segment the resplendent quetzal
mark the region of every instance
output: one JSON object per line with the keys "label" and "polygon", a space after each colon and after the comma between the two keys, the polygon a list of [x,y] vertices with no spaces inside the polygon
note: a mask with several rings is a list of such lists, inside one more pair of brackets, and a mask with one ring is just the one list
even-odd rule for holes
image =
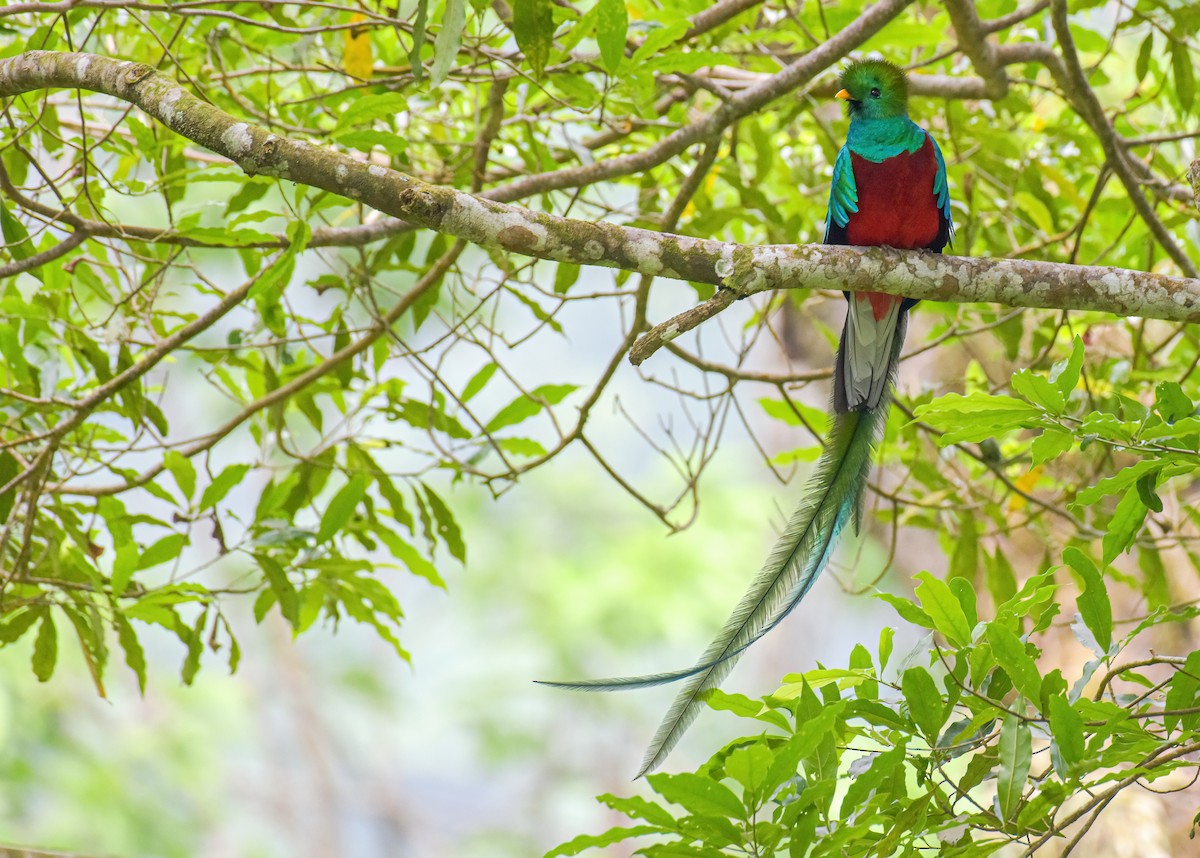
{"label": "resplendent quetzal", "polygon": [[[588,691],[627,690],[689,679],[662,722],[646,754],[639,777],[660,764],[696,716],[707,692],[723,681],[740,654],[778,624],[801,601],[832,554],[840,532],[851,518],[860,522],[873,445],[884,427],[909,310],[917,301],[880,293],[846,293],[848,309],[836,358],[833,396],[834,422],[805,497],[755,580],[717,637],[692,668],[649,676],[544,684]],[[850,118],[848,138],[835,160],[824,243],[941,251],[952,239],[953,229],[945,164],[940,149],[929,134],[907,116],[907,80],[902,69],[879,59],[852,62],[841,74],[842,90],[836,95],[847,102]]]}

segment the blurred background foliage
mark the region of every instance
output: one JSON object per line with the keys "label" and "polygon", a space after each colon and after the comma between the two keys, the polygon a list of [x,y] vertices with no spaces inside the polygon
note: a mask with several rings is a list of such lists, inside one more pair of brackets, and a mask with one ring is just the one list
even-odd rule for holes
{"label": "blurred background foliage", "polygon": [[[626,783],[668,692],[611,698],[549,694],[527,680],[647,672],[686,664],[719,624],[795,503],[798,480],[818,453],[841,296],[778,294],[743,301],[636,370],[623,361],[633,335],[710,294],[710,287],[544,263],[458,245],[311,188],[245,174],[118,101],[83,91],[36,91],[7,98],[0,130],[0,543],[5,797],[0,839],[94,855],[538,854],[580,833],[633,822],[649,840],[589,839],[616,854],[843,854],[1070,850],[1085,830],[1088,855],[1183,855],[1189,843],[1199,687],[1193,650],[1200,339],[1189,325],[981,305],[922,305],[916,313],[864,526],[794,619],[760,645],[729,685],[767,703],[722,695],[670,762],[679,775]],[[238,119],[440,183],[558,214],[750,243],[807,243],[821,237],[831,162],[846,131],[834,94],[838,55],[814,65],[759,112],[728,107],[840,37],[844,55],[880,54],[911,69],[913,118],[934,132],[947,156],[959,252],[1194,274],[1200,219],[1184,173],[1195,156],[1196,6],[1178,2],[782,3],[625,2],[159,3],[84,1],[0,8],[0,59],[31,50],[78,51],[146,62]],[[716,134],[674,152],[670,136],[724,110]]]}

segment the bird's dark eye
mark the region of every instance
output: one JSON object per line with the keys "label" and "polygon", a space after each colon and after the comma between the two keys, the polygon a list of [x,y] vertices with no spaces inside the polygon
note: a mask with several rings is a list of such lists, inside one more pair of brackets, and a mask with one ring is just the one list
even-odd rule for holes
{"label": "bird's dark eye", "polygon": [[870,96],[874,98],[880,97],[881,93],[879,88],[872,88],[870,91]]}

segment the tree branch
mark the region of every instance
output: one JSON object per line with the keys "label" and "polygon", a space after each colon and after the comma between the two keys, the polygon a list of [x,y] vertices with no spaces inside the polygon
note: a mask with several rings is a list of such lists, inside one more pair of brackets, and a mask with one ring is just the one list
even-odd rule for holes
{"label": "tree branch", "polygon": [[1109,164],[1125,187],[1131,203],[1154,237],[1184,274],[1190,277],[1200,277],[1200,270],[1179,246],[1143,195],[1140,184],[1131,167],[1125,152],[1095,93],[1088,84],[1077,54],[1069,27],[1067,6],[1065,0],[1051,0],[1050,7],[1052,24],[1058,39],[1063,59],[1063,68],[1059,82],[1070,97],[1074,107],[1097,135]]}
{"label": "tree branch", "polygon": [[1191,163],[1188,173],[1188,178],[1191,184],[1195,203],[1198,211],[1200,211],[1200,158]]}
{"label": "tree branch", "polygon": [[[233,160],[248,173],[271,175],[330,191],[421,226],[478,244],[536,258],[614,268],[725,287],[733,293],[689,317],[698,323],[737,297],[782,287],[885,292],[919,299],[961,302],[994,302],[1024,307],[1092,310],[1176,321],[1200,321],[1200,280],[1109,268],[1077,266],[1030,261],[936,256],[920,252],[811,245],[754,246],[692,238],[606,223],[574,220],[508,205],[428,183],[334,151],[276,135],[241,121],[198,99],[149,67],[88,54],[35,51],[0,60],[0,97],[48,87],[74,87],[105,93],[136,105],[174,131]],[[639,353],[648,356],[663,342],[686,330],[677,319],[648,333]]]}
{"label": "tree branch", "polygon": [[985,92],[988,98],[998,101],[1007,95],[1009,82],[1003,63],[999,60],[995,47],[987,37],[972,0],[946,0],[945,7],[951,19],[959,44],[983,79]]}
{"label": "tree branch", "polygon": [[78,229],[60,243],[54,246],[30,256],[5,265],[0,265],[0,279],[12,276],[22,272],[34,270],[69,252],[88,238],[89,234],[86,230]]}
{"label": "tree branch", "polygon": [[[404,294],[390,310],[374,322],[362,336],[346,345],[306,371],[247,405],[219,427],[178,450],[184,458],[191,458],[210,449],[257,413],[287,399],[365,350],[386,334],[397,321],[412,308],[413,304],[433,286],[437,284],[462,253],[465,245],[461,242],[456,242],[426,270],[410,290]],[[97,486],[74,486],[69,483],[51,484],[45,488],[49,493],[66,494],[96,497],[116,494],[147,483],[165,470],[166,466],[162,461],[123,483]],[[86,402],[97,397],[94,393]]]}
{"label": "tree branch", "polygon": [[570,169],[531,175],[492,189],[483,195],[491,199],[508,202],[547,191],[589,184],[645,171],[674,157],[696,143],[712,138],[737,121],[758,111],[771,102],[805,85],[818,74],[867,40],[903,11],[913,0],[878,0],[832,38],[775,74],[760,81],[724,102],[714,111],[679,129],[645,150]]}

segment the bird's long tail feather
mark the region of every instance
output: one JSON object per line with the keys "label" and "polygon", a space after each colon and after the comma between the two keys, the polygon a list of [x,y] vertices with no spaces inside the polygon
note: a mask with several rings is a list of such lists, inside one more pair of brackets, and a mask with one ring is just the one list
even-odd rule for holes
{"label": "bird's long tail feather", "polygon": [[822,456],[806,488],[805,496],[762,568],[720,632],[693,667],[684,670],[633,677],[562,682],[543,682],[539,684],[581,691],[611,691],[639,689],[688,679],[655,733],[637,777],[657,768],[695,719],[709,691],[719,686],[744,651],[778,625],[804,598],[831,556],[840,533],[852,516],[857,522],[872,458],[872,448],[885,423],[890,403],[890,388],[903,339],[904,328],[902,315],[896,337],[891,341],[884,378],[888,381],[871,402],[844,413],[837,413]]}
{"label": "bird's long tail feather", "polygon": [[840,531],[859,507],[871,461],[871,447],[887,413],[886,399],[879,408],[838,415],[823,455],[807,488],[806,497],[794,514],[764,566],[720,632],[692,669],[636,677],[543,683],[549,686],[587,691],[611,691],[644,688],[690,678],[673,703],[653,739],[637,776],[642,776],[660,764],[698,714],[707,692],[721,683],[744,651],[775,627],[804,598],[831,555]]}

